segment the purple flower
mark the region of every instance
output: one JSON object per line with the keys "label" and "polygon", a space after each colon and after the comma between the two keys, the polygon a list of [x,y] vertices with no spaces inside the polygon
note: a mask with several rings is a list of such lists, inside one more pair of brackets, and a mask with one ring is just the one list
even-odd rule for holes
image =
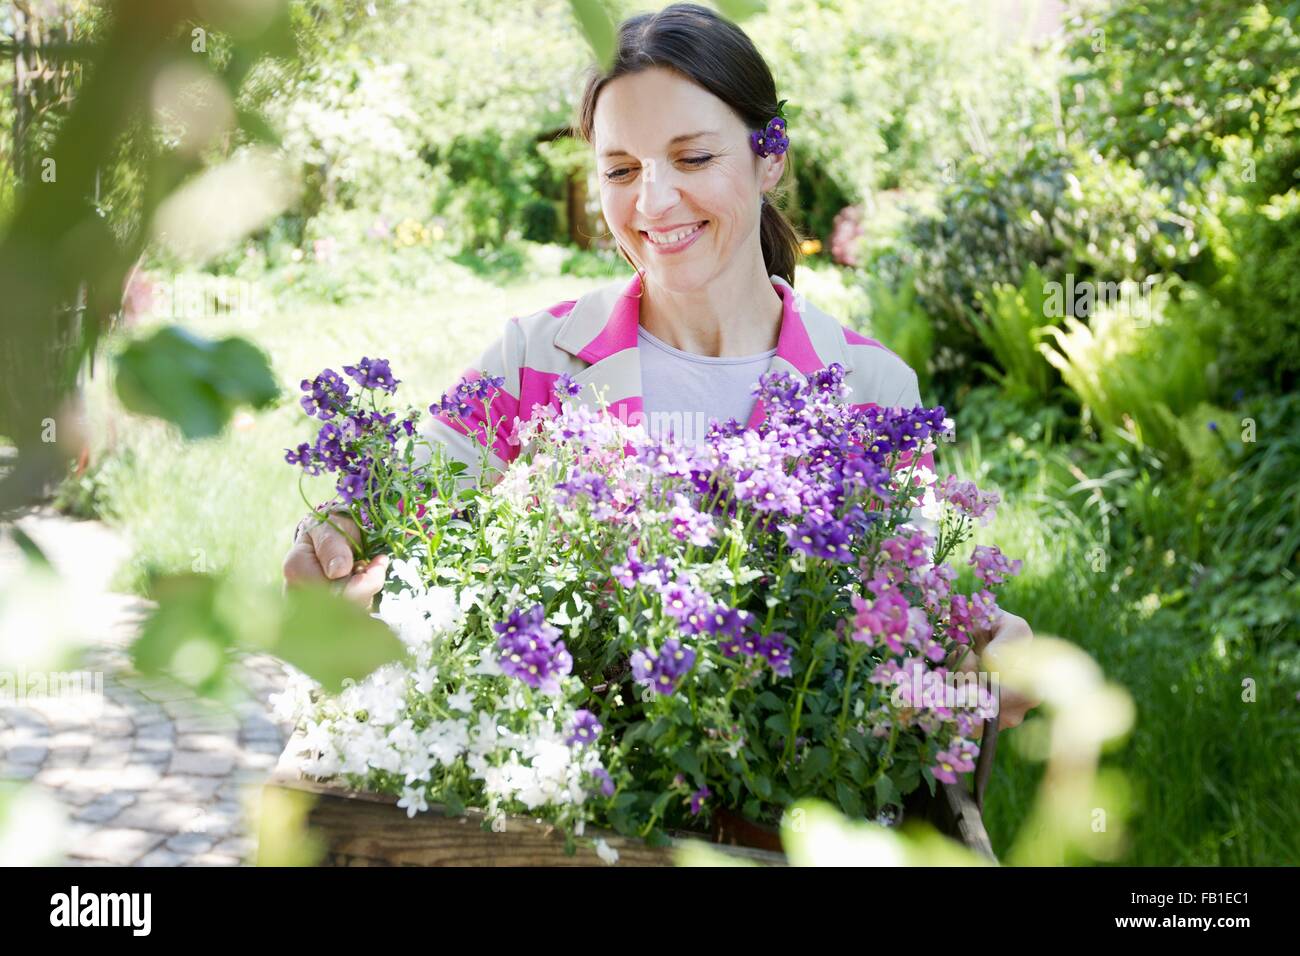
{"label": "purple flower", "polygon": [[285,459],[288,463],[300,465],[308,475],[320,474],[321,469],[314,456],[312,446],[306,443],[301,443],[294,449],[286,449]]}
{"label": "purple flower", "polygon": [[786,635],[779,632],[774,632],[758,639],[757,653],[766,659],[769,665],[777,675],[789,678],[792,674],[791,662],[792,658]]}
{"label": "purple flower", "polygon": [[952,595],[949,618],[949,632],[952,639],[961,644],[970,644],[972,632],[982,632],[991,630],[996,624],[1000,613],[992,593],[987,590],[981,590],[968,597],[961,594]]}
{"label": "purple flower", "polygon": [[366,491],[367,474],[349,471],[337,483],[336,490],[345,502],[350,503],[359,498],[364,498]]}
{"label": "purple flower", "polygon": [[900,639],[909,625],[908,602],[897,589],[887,589],[870,602],[858,595],[852,595],[851,602],[855,610],[853,640],[873,646],[881,639],[894,653],[901,653],[905,650]]}
{"label": "purple flower", "polygon": [[676,638],[665,639],[658,653],[638,648],[632,655],[631,664],[636,682],[652,688],[658,694],[672,694],[676,688],[678,680],[692,668],[696,655],[694,650],[685,646]]}
{"label": "purple flower", "polygon": [[694,612],[705,606],[706,599],[687,583],[679,581],[667,584],[659,589],[665,613],[679,620],[684,620]]}
{"label": "purple flower", "polygon": [[581,709],[576,712],[574,722],[570,728],[569,735],[566,741],[570,746],[591,743],[597,739],[603,728],[596,717],[590,710]]}
{"label": "purple flower", "polygon": [[723,638],[740,639],[752,620],[752,615],[746,611],[719,604],[713,606],[703,618],[703,628],[708,630]]}
{"label": "purple flower", "polygon": [[602,476],[593,472],[575,472],[566,480],[555,485],[557,503],[568,505],[583,497],[589,498],[593,503],[607,502],[610,498],[607,484]]}
{"label": "purple flower", "polygon": [[393,394],[399,381],[393,378],[388,360],[363,358],[356,366],[344,366],[344,372],[354,379],[362,388],[382,390]]}
{"label": "purple flower", "polygon": [[646,566],[637,560],[635,546],[629,546],[627,550],[627,562],[623,564],[616,564],[611,567],[611,573],[615,580],[625,588],[630,589],[637,585],[640,575],[646,571]]}
{"label": "purple flower", "polygon": [[566,373],[560,373],[554,383],[553,388],[554,394],[558,397],[573,397],[578,395],[582,389],[582,385],[576,382]]}
{"label": "purple flower", "polygon": [[880,548],[891,560],[910,569],[920,568],[930,563],[929,547],[932,543],[931,537],[923,532],[917,532],[910,535],[900,535],[888,538],[881,542]]}
{"label": "purple flower", "polygon": [[798,525],[786,525],[782,527],[790,547],[815,557],[844,562],[851,562],[855,559],[849,544],[850,534],[845,522],[834,518],[827,520],[812,516]]}
{"label": "purple flower", "polygon": [[974,482],[957,479],[955,475],[949,474],[935,490],[936,495],[939,499],[948,501],[960,512],[968,516],[980,519],[981,525],[987,524],[991,519],[1001,496],[994,492],[980,492]]}
{"label": "purple flower", "polygon": [[529,685],[551,695],[558,693],[560,678],[572,671],[572,659],[562,640],[557,640],[561,631],[545,622],[545,613],[542,605],[536,604],[526,611],[518,609],[512,611],[505,622],[494,623],[493,628],[499,634],[498,647],[502,652],[500,666],[507,675],[519,678]]}
{"label": "purple flower", "polygon": [[325,369],[312,380],[302,380],[300,384],[301,391],[308,392],[300,401],[307,414],[325,420],[332,418],[347,403],[349,392],[348,384],[332,369]]}
{"label": "purple flower", "polygon": [[690,810],[693,815],[698,815],[702,808],[703,802],[713,794],[707,786],[702,786],[691,795],[690,800]]}
{"label": "purple flower", "polygon": [[602,767],[597,767],[591,771],[591,775],[595,778],[600,781],[600,791],[602,795],[608,797],[613,796],[615,789],[612,779],[607,770]]}

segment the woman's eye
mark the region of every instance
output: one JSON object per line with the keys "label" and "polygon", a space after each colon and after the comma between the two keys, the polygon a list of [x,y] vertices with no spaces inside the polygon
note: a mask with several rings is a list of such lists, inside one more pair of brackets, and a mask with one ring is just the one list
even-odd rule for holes
{"label": "woman's eye", "polygon": [[[613,182],[622,181],[632,170],[626,167],[621,167],[604,174],[607,180]],[[697,157],[689,157],[682,160],[682,162],[695,167],[699,167],[715,158],[711,155]]]}

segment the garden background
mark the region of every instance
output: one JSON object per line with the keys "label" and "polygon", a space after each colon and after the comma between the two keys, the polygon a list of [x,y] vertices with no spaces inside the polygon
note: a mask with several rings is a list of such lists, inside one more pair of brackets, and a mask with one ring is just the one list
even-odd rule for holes
{"label": "garden background", "polygon": [[[1000,492],[1005,501],[987,539],[1026,564],[1002,601],[1038,630],[1077,642],[1135,701],[1134,727],[1101,761],[1108,809],[1127,829],[1115,861],[1148,865],[1244,865],[1300,860],[1300,580],[1300,397],[1300,2],[1031,3],[942,0],[775,0],[724,4],[768,57],[790,117],[793,185],[778,201],[806,238],[795,286],[821,307],[900,353],[919,374],[925,401],[944,405],[957,421],[957,443],[939,448],[938,465]],[[568,129],[584,70],[602,46],[599,3],[421,0],[290,2],[282,10],[294,55],[246,39],[261,34],[236,18],[224,32],[180,15],[166,33],[212,66],[177,59],[166,79],[139,94],[153,119],[97,132],[102,149],[63,153],[87,73],[69,50],[92,56],[118,23],[98,3],[60,2],[6,5],[1,110],[0,222],[7,250],[39,248],[32,210],[51,156],[92,156],[80,195],[125,266],[93,276],[72,315],[71,376],[84,396],[82,437],[53,496],[57,509],[118,528],[131,551],[112,588],[153,598],[159,575],[196,573],[270,587],[305,503],[283,452],[305,438],[296,382],[363,354],[389,357],[410,401],[433,400],[500,331],[504,322],[630,274],[601,226],[591,152]],[[174,364],[152,365],[143,346],[165,327],[213,340],[236,334],[261,348],[281,389],[240,407],[176,373],[195,338],[169,339]],[[1007,847],[1038,790],[1048,738],[1038,716],[1004,737],[985,813],[995,851]],[[1,291],[8,336],[24,317]],[[302,491],[314,503],[331,492],[309,480]],[[606,5],[615,21],[644,5]]]}

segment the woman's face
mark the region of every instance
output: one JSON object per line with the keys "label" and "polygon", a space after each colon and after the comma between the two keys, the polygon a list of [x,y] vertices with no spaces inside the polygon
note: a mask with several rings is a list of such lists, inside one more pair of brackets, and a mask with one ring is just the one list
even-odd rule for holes
{"label": "woman's face", "polygon": [[[775,185],[783,169],[784,155],[760,158],[751,150],[747,127],[723,101],[669,69],[653,68],[609,82],[601,92],[593,115],[593,134],[603,216],[609,229],[652,284],[682,293],[698,289],[736,263],[747,264],[752,256],[762,262],[759,232],[761,194]],[[674,237],[676,242],[657,244],[653,238]]]}

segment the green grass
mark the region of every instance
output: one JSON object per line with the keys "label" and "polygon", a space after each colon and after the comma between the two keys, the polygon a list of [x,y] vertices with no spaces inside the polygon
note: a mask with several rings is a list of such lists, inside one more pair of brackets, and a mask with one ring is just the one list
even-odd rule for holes
{"label": "green grass", "polygon": [[[1096,660],[1109,680],[1125,687],[1137,707],[1133,730],[1103,757],[1102,766],[1122,772],[1130,788],[1129,806],[1107,807],[1109,819],[1128,816],[1128,851],[1120,862],[1135,865],[1282,865],[1300,860],[1300,810],[1295,799],[1300,770],[1295,742],[1300,736],[1296,681],[1275,649],[1216,641],[1211,623],[1164,604],[1166,594],[1181,585],[1173,576],[1111,563],[1101,566],[1087,525],[1051,520],[1056,512],[1026,493],[1005,503],[984,538],[1025,561],[1025,570],[1004,589],[999,603],[1028,620],[1037,633],[1057,635],[1076,644]],[[1028,755],[1039,715],[1000,737],[995,773],[986,795],[986,822],[996,853],[1006,852],[1032,802],[1043,766]],[[1244,678],[1254,679],[1258,697],[1253,703],[1242,700]]]}

